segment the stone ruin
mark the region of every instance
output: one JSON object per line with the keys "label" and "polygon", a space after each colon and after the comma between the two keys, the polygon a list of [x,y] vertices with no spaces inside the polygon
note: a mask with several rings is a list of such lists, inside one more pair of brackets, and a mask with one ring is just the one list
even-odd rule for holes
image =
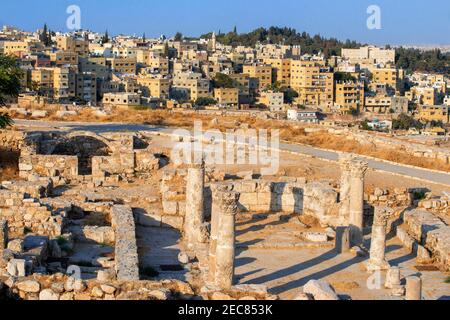
{"label": "stone ruin", "polygon": [[[450,265],[450,230],[446,223],[436,215],[436,211],[442,212],[449,203],[447,198],[414,200],[415,189],[375,190],[365,193],[365,175],[368,169],[367,163],[348,154],[340,159],[341,178],[338,184],[327,181],[309,181],[304,177],[262,177],[254,180],[250,174],[238,179],[202,165],[193,165],[186,168],[164,168],[170,163],[165,151],[152,149],[151,138],[138,133],[100,134],[89,132],[56,133],[50,132],[21,133],[20,141],[13,144],[21,150],[18,162],[20,180],[2,182],[0,190],[0,278],[7,297],[17,299],[66,300],[105,299],[278,299],[263,285],[237,285],[235,277],[236,221],[253,214],[279,215],[281,220],[311,217],[323,231],[303,233],[303,241],[333,246],[341,255],[354,250],[359,254],[368,255],[366,266],[368,272],[387,271],[386,288],[406,299],[421,299],[421,278],[407,277],[406,286],[401,283],[399,269],[389,265],[385,258],[386,236],[393,232],[411,252],[416,252],[418,263],[431,264],[447,272]],[[183,280],[176,279],[176,272],[153,276],[147,273],[156,272],[143,265],[142,235],[139,228],[174,229],[180,236],[178,261],[182,266]],[[296,300],[336,300],[340,298],[327,282],[313,280],[305,285]],[[136,178],[142,185],[153,179],[160,179],[158,197],[148,197],[126,193]],[[364,236],[371,233],[370,249]],[[15,140],[8,137],[5,142]]]}
{"label": "stone ruin", "polygon": [[93,184],[98,185],[106,181],[116,181],[139,174],[144,174],[153,170],[158,169],[166,163],[166,159],[157,151],[151,149],[143,139],[135,134],[122,133],[118,134],[98,134],[91,132],[73,132],[69,134],[51,133],[33,133],[26,136],[20,150],[19,167],[20,177],[30,180],[33,176],[54,177],[71,181],[86,181],[87,176]]}

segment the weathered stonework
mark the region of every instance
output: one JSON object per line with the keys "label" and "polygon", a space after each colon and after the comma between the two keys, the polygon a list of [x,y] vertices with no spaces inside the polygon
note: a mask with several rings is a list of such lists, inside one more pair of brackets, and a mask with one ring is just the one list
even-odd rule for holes
{"label": "weathered stonework", "polygon": [[372,228],[372,232],[370,252],[370,258],[366,265],[368,271],[371,272],[375,271],[386,270],[389,268],[389,263],[385,260],[386,235],[387,217],[389,213],[387,208],[377,207],[375,210],[374,220]]}
{"label": "weathered stonework", "polygon": [[363,161],[357,160],[353,160],[351,164],[350,179],[351,186],[350,193],[349,219],[350,231],[350,238],[353,245],[361,245],[363,240],[364,216],[364,180],[366,172],[368,168],[368,163]]}
{"label": "weathered stonework", "polygon": [[220,288],[225,289],[229,289],[233,285],[234,271],[235,247],[235,216],[238,209],[237,202],[239,199],[239,194],[232,191],[220,191],[215,194],[214,202],[218,202],[218,205],[214,208],[218,210],[218,221],[219,229],[217,235],[217,245],[215,251],[215,269],[214,267],[215,277],[214,284]]}
{"label": "weathered stonework", "polygon": [[204,220],[204,207],[205,169],[203,164],[198,166],[194,166],[188,169],[186,192],[186,206],[184,224],[184,235],[186,242],[187,250],[195,250],[198,244],[202,242],[204,238],[202,235]]}
{"label": "weathered stonework", "polygon": [[446,225],[443,221],[431,213],[420,209],[406,211],[404,214],[404,225],[400,228],[397,229],[397,236],[403,241],[404,245],[412,250],[417,249],[417,245],[421,245],[430,251],[435,262],[439,267],[446,271],[450,270],[450,227]]}
{"label": "weathered stonework", "polygon": [[130,207],[117,205],[112,207],[111,211],[112,221],[112,225],[115,231],[115,258],[116,262],[115,264],[118,281],[130,281],[139,280],[139,265],[137,247],[135,229],[135,225],[133,213]]}

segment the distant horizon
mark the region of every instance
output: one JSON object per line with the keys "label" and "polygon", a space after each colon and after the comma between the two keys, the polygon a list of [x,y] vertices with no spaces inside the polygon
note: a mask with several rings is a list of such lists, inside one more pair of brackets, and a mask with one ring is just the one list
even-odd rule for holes
{"label": "distant horizon", "polygon": [[[140,35],[135,33],[134,34],[120,33],[120,32],[116,34],[112,33],[108,30],[100,31],[101,30],[94,30],[90,28],[85,28],[77,30],[64,30],[66,31],[52,29],[49,24],[44,22],[41,27],[37,28],[34,30],[28,30],[19,26],[13,25],[2,25],[2,27],[7,26],[16,28],[25,32],[35,32],[43,28],[46,23],[50,30],[54,32],[65,33],[78,32],[87,31],[95,33],[103,34],[107,31],[109,35],[113,37],[122,36],[131,36],[139,38],[143,36],[143,34]],[[407,43],[399,44],[391,43],[381,44],[369,43],[352,39],[341,39],[334,36],[323,36],[327,38],[335,38],[344,43],[347,40],[354,41],[358,42],[362,44],[372,45],[380,47],[388,46],[397,47],[417,47],[424,48],[428,47],[432,48],[443,47],[448,47],[450,50],[450,43],[446,44],[418,43]],[[206,31],[199,35],[195,35],[183,34],[184,38],[191,38],[200,39],[201,36],[216,31]],[[163,35],[169,38],[173,38],[175,34],[171,35],[167,35],[162,33],[158,35],[146,35],[146,39],[156,39]],[[269,26],[264,28],[268,29],[271,27],[290,28],[289,26]],[[248,33],[253,31],[258,28],[242,32],[237,32],[240,34]],[[310,36],[321,35],[317,33],[310,33],[308,32]],[[302,33],[302,30],[298,30],[296,31]],[[222,32],[223,33],[227,33],[231,31]]]}
{"label": "distant horizon", "polygon": [[[313,3],[302,0],[278,0],[275,4],[269,0],[259,0],[256,7],[252,1],[228,0],[225,8],[222,2],[211,0],[173,0],[169,3],[159,0],[131,0],[126,3],[118,0],[45,0],[38,2],[31,0],[24,0],[20,3],[14,2],[1,3],[0,25],[8,25],[34,32],[46,23],[53,31],[68,32],[66,21],[69,15],[66,11],[69,5],[78,5],[81,10],[81,28],[101,33],[107,30],[112,36],[117,34],[141,36],[144,32],[148,38],[156,38],[163,34],[171,38],[177,31],[188,37],[197,37],[212,31],[227,33],[236,26],[239,33],[246,33],[261,27],[267,28],[271,26],[288,27],[314,35],[318,34],[327,38],[335,38],[341,41],[350,40],[380,46],[390,45],[395,46],[441,47],[450,46],[450,2],[446,0],[411,1],[403,0],[394,1],[386,0],[348,0],[341,2],[330,0],[317,0]],[[368,8],[375,3],[380,9],[381,29],[369,29],[366,24],[369,17]]]}

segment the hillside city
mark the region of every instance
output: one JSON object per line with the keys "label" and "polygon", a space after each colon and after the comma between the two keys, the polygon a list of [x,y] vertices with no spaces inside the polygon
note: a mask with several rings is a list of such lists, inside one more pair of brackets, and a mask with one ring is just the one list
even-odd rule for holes
{"label": "hillside city", "polygon": [[326,119],[328,115],[363,115],[368,121],[364,125],[376,130],[392,129],[392,121],[402,114],[407,115],[418,121],[413,127],[429,127],[437,134],[445,134],[444,126],[449,124],[448,57],[439,73],[416,70],[405,70],[396,66],[396,50],[367,46],[347,49],[344,44],[341,50],[326,50],[326,54],[319,49],[316,53],[304,53],[300,45],[258,42],[253,47],[241,45],[235,46],[222,44],[217,38],[233,44],[228,35],[207,34],[206,38],[185,40],[180,32],[173,38],[146,39],[145,37],[121,36],[109,37],[107,33],[83,31],[68,33],[57,33],[49,31],[47,27],[35,32],[25,32],[13,27],[4,26],[0,36],[0,53],[16,57],[23,73],[21,79],[21,95],[9,102],[18,104],[20,113],[22,107],[37,104],[53,103],[130,108],[140,107],[159,108],[256,110],[269,111],[277,118],[316,123]]}
{"label": "hillside city", "polygon": [[81,30],[58,33],[45,24],[37,31],[25,31],[13,26],[3,26],[0,32],[0,300],[108,300],[187,301],[177,314],[209,317],[212,309],[195,309],[193,301],[257,301],[267,306],[277,300],[388,300],[393,301],[448,300],[450,296],[450,56],[447,46],[379,46],[312,35],[286,27],[261,28],[242,34],[238,30],[209,32],[197,38],[178,34],[156,38]]}

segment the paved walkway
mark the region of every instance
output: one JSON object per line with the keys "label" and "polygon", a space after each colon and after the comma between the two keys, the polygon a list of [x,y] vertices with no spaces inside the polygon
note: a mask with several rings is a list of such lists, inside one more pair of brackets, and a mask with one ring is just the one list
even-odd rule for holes
{"label": "paved walkway", "polygon": [[[149,126],[149,125],[131,124],[105,123],[59,122],[36,121],[28,120],[15,120],[15,125],[32,128],[45,128],[49,130],[64,128],[70,130],[93,131],[98,133],[120,131],[148,131],[169,133],[173,132],[173,128]],[[369,166],[373,169],[379,170],[390,173],[397,174],[413,178],[421,179],[427,182],[450,186],[450,174],[442,172],[437,172],[415,167],[411,167],[399,164],[388,163],[383,161],[366,158],[369,163]],[[280,143],[281,150],[301,153],[307,155],[326,160],[337,161],[339,157],[339,152],[327,151],[308,146],[294,144]]]}

